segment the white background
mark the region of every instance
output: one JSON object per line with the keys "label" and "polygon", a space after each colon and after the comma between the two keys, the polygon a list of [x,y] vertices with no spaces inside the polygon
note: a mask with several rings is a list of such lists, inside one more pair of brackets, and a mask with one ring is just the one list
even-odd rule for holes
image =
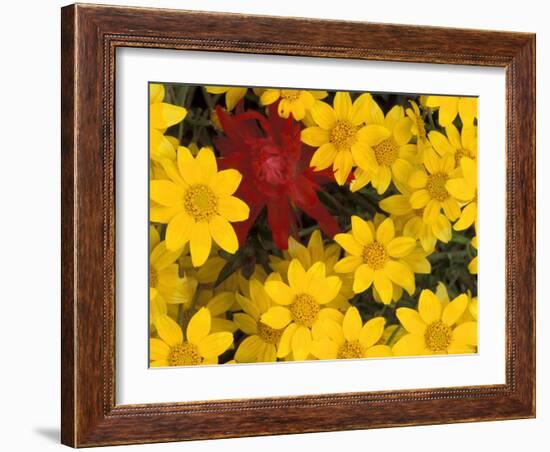
{"label": "white background", "polygon": [[[375,62],[255,55],[244,55],[128,48],[117,51],[117,110],[116,161],[118,214],[117,219],[117,386],[116,391],[117,403],[128,404],[351,392],[471,385],[501,384],[505,382],[504,350],[505,278],[504,257],[505,197],[495,198],[494,193],[505,193],[505,78],[503,69],[461,66]],[[479,147],[487,152],[480,152],[479,222],[480,268],[479,293],[480,305],[479,354],[463,356],[341,361],[228,366],[148,369],[145,362],[149,345],[143,329],[149,320],[147,290],[135,281],[147,281],[148,237],[144,228],[135,228],[136,224],[147,225],[147,185],[143,183],[148,172],[147,121],[148,100],[145,88],[150,80],[211,84],[274,85],[306,88],[387,91],[479,95]],[[200,381],[201,385],[180,383],[183,381]],[[343,373],[354,378],[340,378]]]}
{"label": "white background", "polygon": [[[0,109],[2,168],[0,180],[3,212],[1,225],[2,325],[0,329],[3,357],[0,391],[1,441],[2,449],[13,451],[42,451],[58,449],[59,399],[59,278],[59,186],[59,9],[63,1],[6,1],[2,9],[1,45],[2,68],[0,72],[2,105]],[[542,180],[550,161],[545,149],[550,149],[550,141],[542,126],[550,123],[550,63],[550,33],[547,29],[545,3],[536,0],[485,2],[464,0],[456,2],[393,0],[390,7],[387,2],[360,2],[353,0],[302,2],[280,0],[276,2],[263,2],[255,0],[127,1],[117,0],[121,4],[316,17],[537,32],[538,99],[537,104],[539,199],[537,230],[544,231],[550,227],[550,215],[543,208],[543,199],[550,199],[550,180]],[[546,450],[542,443],[550,427],[548,374],[550,335],[542,329],[550,311],[543,298],[542,276],[548,271],[542,260],[549,245],[547,234],[540,233],[538,239],[538,354],[538,413],[536,420],[514,421],[271,437],[143,446],[120,447],[115,450],[272,451],[284,449],[297,450],[308,447],[324,450],[388,449],[414,451],[461,451],[482,446],[501,451]]]}

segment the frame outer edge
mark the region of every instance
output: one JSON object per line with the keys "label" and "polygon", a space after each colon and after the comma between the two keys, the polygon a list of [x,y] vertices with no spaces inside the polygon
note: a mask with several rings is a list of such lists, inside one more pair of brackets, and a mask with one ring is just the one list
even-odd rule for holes
{"label": "frame outer edge", "polygon": [[76,388],[76,333],[76,260],[75,256],[76,248],[75,226],[76,214],[75,194],[76,188],[76,117],[77,113],[76,96],[76,42],[77,22],[76,5],[69,5],[61,9],[61,175],[61,283],[61,443],[73,447],[77,447],[77,420],[76,405],[77,399]]}

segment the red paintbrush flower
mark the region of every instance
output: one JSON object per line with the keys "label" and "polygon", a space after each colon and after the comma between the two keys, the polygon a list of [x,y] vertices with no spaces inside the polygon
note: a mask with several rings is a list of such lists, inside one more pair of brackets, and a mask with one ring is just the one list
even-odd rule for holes
{"label": "red paintbrush flower", "polygon": [[214,143],[221,155],[220,165],[227,168],[235,168],[244,175],[238,191],[238,197],[244,200],[250,207],[250,216],[248,220],[234,225],[241,244],[245,242],[249,230],[264,207],[267,207],[267,219],[272,232],[274,243],[281,249],[287,249],[289,234],[297,234],[298,217],[295,209],[299,209],[316,221],[324,232],[331,237],[340,231],[338,224],[318,198],[317,193],[321,184],[334,180],[329,172],[316,172],[309,166],[310,154],[303,152],[303,145],[300,138],[300,126],[290,117],[286,119],[280,118],[277,113],[277,104],[269,106],[267,117],[255,111],[250,111],[229,115],[218,106],[216,112],[225,134],[216,138]]}

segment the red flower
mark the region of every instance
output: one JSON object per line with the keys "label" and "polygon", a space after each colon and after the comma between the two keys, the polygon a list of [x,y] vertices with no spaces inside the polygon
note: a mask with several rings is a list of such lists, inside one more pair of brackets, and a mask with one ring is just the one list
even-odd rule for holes
{"label": "red flower", "polygon": [[216,112],[226,136],[217,137],[214,142],[222,157],[220,163],[223,167],[238,169],[244,175],[237,195],[251,207],[249,220],[234,225],[241,244],[245,242],[250,228],[262,210],[266,205],[268,222],[272,232],[274,242],[281,249],[287,249],[289,235],[298,233],[298,220],[296,208],[301,210],[316,221],[324,232],[331,237],[340,231],[338,224],[317,196],[320,184],[334,180],[329,172],[316,172],[309,166],[310,154],[303,152],[303,145],[300,138],[300,126],[291,117],[287,119],[280,118],[277,113],[277,104],[269,106],[267,117],[255,111],[250,111],[229,115],[218,106]]}

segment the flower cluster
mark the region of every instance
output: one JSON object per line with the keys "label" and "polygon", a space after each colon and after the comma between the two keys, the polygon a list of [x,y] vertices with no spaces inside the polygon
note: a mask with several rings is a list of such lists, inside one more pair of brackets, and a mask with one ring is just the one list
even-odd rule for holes
{"label": "flower cluster", "polygon": [[150,84],[150,166],[149,353],[151,367],[474,353],[477,349],[477,99],[464,97],[377,94],[288,89]]}

